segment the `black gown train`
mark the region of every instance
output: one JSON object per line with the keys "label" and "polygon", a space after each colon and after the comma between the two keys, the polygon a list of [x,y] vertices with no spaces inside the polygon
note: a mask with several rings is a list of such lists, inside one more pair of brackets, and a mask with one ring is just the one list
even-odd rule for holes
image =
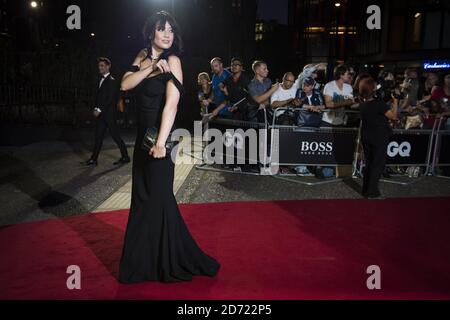
{"label": "black gown train", "polygon": [[191,280],[194,275],[215,276],[220,268],[220,264],[201,250],[191,235],[180,213],[173,191],[174,170],[175,166],[171,159],[170,155],[162,159],[155,159],[140,147],[146,128],[154,126],[159,128],[165,99],[167,81],[172,80],[182,95],[183,89],[181,84],[172,73],[163,73],[144,80],[136,87],[138,131],[135,144],[132,171],[132,199],[119,269],[119,282],[124,283],[137,283],[145,281],[177,282]]}

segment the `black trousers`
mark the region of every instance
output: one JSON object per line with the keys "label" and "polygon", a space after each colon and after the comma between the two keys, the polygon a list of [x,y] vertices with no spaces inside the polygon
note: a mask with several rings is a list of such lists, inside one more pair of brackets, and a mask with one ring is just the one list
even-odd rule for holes
{"label": "black trousers", "polygon": [[363,173],[363,181],[362,196],[377,197],[381,195],[378,184],[385,167],[386,159],[387,147],[389,140],[389,135],[384,133],[383,134],[375,132],[367,133],[362,133],[362,142],[364,151],[365,165]]}
{"label": "black trousers", "polygon": [[97,160],[101,149],[106,131],[108,129],[111,136],[120,149],[121,155],[123,157],[128,157],[128,153],[124,141],[121,139],[119,129],[117,125],[115,120],[111,119],[103,118],[101,115],[100,118],[97,118],[95,136],[95,143],[93,153],[90,159]]}

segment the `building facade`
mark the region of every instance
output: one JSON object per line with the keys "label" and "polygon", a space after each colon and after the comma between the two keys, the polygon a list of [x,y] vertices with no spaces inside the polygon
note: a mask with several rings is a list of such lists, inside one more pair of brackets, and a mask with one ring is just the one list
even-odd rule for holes
{"label": "building facade", "polygon": [[[289,24],[295,28],[294,42],[297,58],[302,63],[317,62],[321,61],[336,62],[346,61],[355,64],[362,64],[368,68],[377,68],[386,67],[400,70],[408,66],[423,67],[427,65],[445,66],[447,57],[450,57],[450,1],[442,0],[397,0],[393,1],[383,0],[353,0],[337,1],[315,0],[290,0],[289,5]],[[367,8],[371,5],[377,5],[381,10],[381,30],[369,30],[366,24],[368,17]]]}

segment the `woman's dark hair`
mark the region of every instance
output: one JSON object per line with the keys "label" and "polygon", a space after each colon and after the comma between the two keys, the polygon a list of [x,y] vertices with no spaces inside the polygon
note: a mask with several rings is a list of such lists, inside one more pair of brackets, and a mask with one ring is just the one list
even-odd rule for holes
{"label": "woman's dark hair", "polygon": [[367,72],[362,72],[357,76],[354,84],[353,89],[355,92],[359,92],[359,85],[362,80],[367,78],[371,78],[371,75]]}
{"label": "woman's dark hair", "polygon": [[155,30],[164,30],[165,28],[166,22],[168,22],[172,28],[174,34],[174,38],[172,46],[161,54],[160,59],[167,59],[171,55],[175,55],[179,56],[182,52],[183,48],[182,37],[181,39],[180,29],[176,21],[168,12],[164,11],[159,11],[149,17],[146,22],[143,29],[143,33],[145,44],[149,47],[148,51],[148,55],[151,55],[152,51],[151,48],[151,43],[155,37]]}
{"label": "woman's dark hair", "polygon": [[359,84],[359,94],[361,98],[366,99],[368,99],[373,98],[376,92],[376,84],[375,80],[371,77],[367,77],[367,78],[362,79]]}

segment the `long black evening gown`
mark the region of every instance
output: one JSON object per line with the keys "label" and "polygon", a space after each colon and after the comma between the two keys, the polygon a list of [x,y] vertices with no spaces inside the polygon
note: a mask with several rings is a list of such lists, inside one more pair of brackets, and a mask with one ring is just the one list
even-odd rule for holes
{"label": "long black evening gown", "polygon": [[120,262],[119,279],[120,283],[137,283],[145,281],[177,282],[191,280],[194,275],[215,276],[220,268],[220,264],[201,250],[191,235],[180,213],[173,191],[174,170],[175,166],[171,159],[170,155],[162,159],[155,159],[140,147],[146,128],[154,126],[159,128],[165,99],[167,81],[172,80],[180,92],[184,92],[181,84],[172,73],[164,73],[143,80],[136,89],[137,105],[138,132],[135,144],[132,171],[132,198],[122,255]]}

